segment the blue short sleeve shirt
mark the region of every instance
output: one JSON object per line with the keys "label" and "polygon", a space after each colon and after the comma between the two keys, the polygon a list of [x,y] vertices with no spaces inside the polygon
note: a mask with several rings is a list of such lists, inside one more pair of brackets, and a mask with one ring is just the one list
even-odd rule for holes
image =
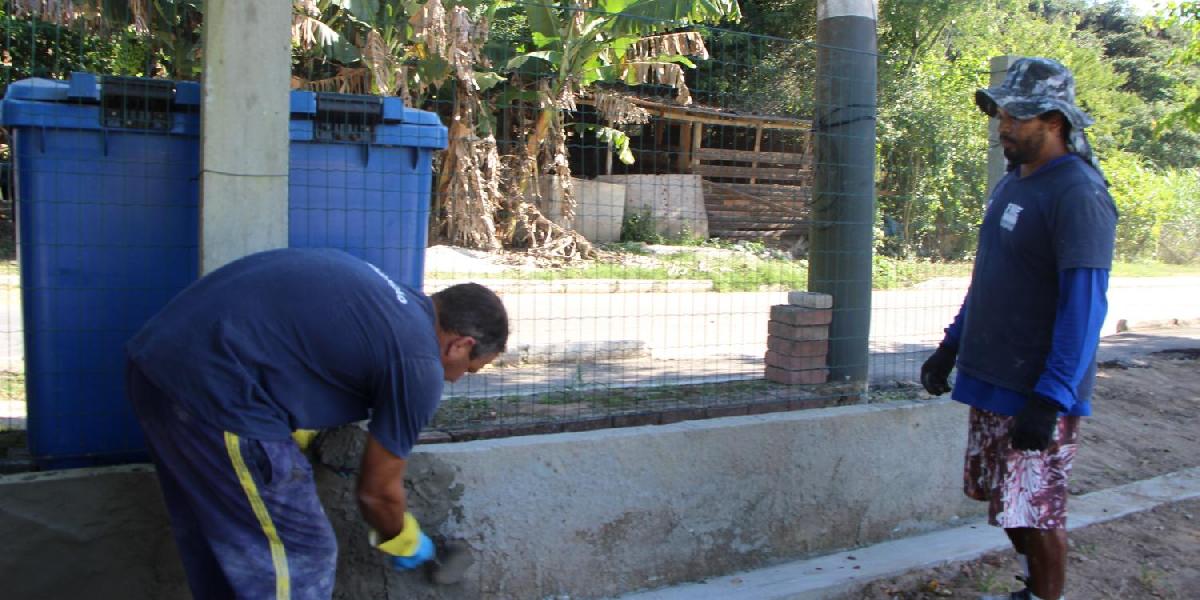
{"label": "blue short sleeve shirt", "polygon": [[207,423],[252,439],[284,439],[297,429],[320,429],[368,419],[371,435],[398,457],[406,457],[441,400],[443,378],[431,300],[418,291],[394,283],[375,267],[338,250],[282,249],[252,255],[226,265],[189,286],[145,325],[126,347],[131,360],[165,393]]}
{"label": "blue short sleeve shirt", "polygon": [[[1073,268],[1111,269],[1117,211],[1102,177],[1075,154],[1067,154],[1023,178],[1014,169],[999,182],[991,196],[980,231],[978,250],[964,317],[958,360],[959,370],[982,381],[1026,394],[1032,390],[1043,370],[1052,345],[1060,273]],[[1094,369],[1080,384],[1079,397],[1088,398],[1094,378]]]}

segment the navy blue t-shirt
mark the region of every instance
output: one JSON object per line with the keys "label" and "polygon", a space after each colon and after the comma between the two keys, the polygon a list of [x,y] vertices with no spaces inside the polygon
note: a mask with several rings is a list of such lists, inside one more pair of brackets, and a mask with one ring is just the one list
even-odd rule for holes
{"label": "navy blue t-shirt", "polygon": [[396,456],[406,457],[441,400],[443,377],[431,300],[419,292],[395,284],[373,266],[338,250],[282,249],[255,254],[230,263],[192,284],[155,315],[127,345],[130,358],[160,389],[210,425],[253,439],[286,439],[295,429],[320,429],[370,418],[369,432]]}
{"label": "navy blue t-shirt", "polygon": [[[1117,211],[1101,175],[1073,153],[1052,161],[1024,178],[1014,169],[999,182],[991,196],[980,231],[978,250],[969,294],[963,312],[963,325],[957,368],[977,379],[1023,393],[1031,391],[1042,374],[1052,343],[1061,272],[1075,268],[1111,269]],[[1078,397],[1088,398],[1094,379],[1094,366],[1081,382]]]}

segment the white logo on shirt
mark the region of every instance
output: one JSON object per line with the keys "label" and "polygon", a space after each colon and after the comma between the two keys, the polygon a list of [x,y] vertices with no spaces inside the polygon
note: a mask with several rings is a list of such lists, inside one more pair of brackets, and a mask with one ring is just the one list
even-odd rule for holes
{"label": "white logo on shirt", "polygon": [[398,301],[402,304],[407,304],[408,302],[403,290],[397,285],[383,272],[373,264],[367,263],[368,265],[373,270],[388,283],[395,293]]}
{"label": "white logo on shirt", "polygon": [[1000,226],[1012,232],[1016,225],[1020,214],[1023,209],[1021,206],[1011,203],[1006,208],[1001,220]]}

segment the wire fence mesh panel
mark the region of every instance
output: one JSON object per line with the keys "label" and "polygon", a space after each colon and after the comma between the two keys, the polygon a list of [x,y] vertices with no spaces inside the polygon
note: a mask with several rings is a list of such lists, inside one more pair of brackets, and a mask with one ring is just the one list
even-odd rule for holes
{"label": "wire fence mesh panel", "polygon": [[[343,63],[316,42],[306,51],[295,83],[306,90],[338,89],[400,95],[412,107],[437,113],[449,128],[448,148],[436,161],[423,287],[430,292],[460,281],[477,280],[503,295],[514,327],[508,350],[492,367],[449,387],[434,426],[458,438],[655,422],[847,401],[846,389],[810,385],[824,382],[830,308],[798,308],[774,352],[798,386],[764,380],[772,305],[788,305],[788,292],[807,288],[807,245],[813,169],[811,123],[815,56],[813,44],[714,27],[738,13],[733,3],[714,3],[683,21],[648,4],[634,8],[519,2],[508,6],[472,9],[428,3],[406,18],[410,28],[389,30],[382,16],[355,15],[356,29],[340,33],[361,51],[359,62]],[[312,12],[311,18],[338,23],[337,14]]]}
{"label": "wire fence mesh panel", "polygon": [[[462,281],[482,282],[503,296],[513,327],[508,350],[489,368],[448,387],[433,428],[452,439],[653,423],[863,401],[867,384],[912,391],[919,367],[961,304],[988,185],[986,119],[969,105],[971,92],[987,83],[986,57],[962,57],[953,40],[985,22],[967,6],[958,24],[925,37],[903,33],[923,20],[897,18],[898,2],[884,8],[878,57],[871,42],[852,49],[813,26],[768,27],[760,7],[745,21],[736,2],[492,3],[315,2],[293,1],[287,229],[291,246],[340,248],[372,263],[396,281],[431,293]],[[8,2],[1,3],[3,115],[0,143],[3,304],[0,429],[29,432],[31,452],[69,461],[121,460],[141,447],[121,394],[121,344],[172,294],[197,276],[199,123],[202,8],[200,2]],[[1109,334],[1121,319],[1141,321],[1192,316],[1180,300],[1196,294],[1196,276],[1132,280],[1116,272],[1110,293]],[[1136,259],[1150,232],[1187,242],[1186,217],[1158,228],[1136,211],[1119,236],[1118,251]],[[896,57],[938,54],[936,68],[920,69]],[[1194,189],[1194,177],[1180,175],[1178,189]],[[906,39],[928,40],[905,55]],[[1117,182],[1115,197],[1138,196]]]}

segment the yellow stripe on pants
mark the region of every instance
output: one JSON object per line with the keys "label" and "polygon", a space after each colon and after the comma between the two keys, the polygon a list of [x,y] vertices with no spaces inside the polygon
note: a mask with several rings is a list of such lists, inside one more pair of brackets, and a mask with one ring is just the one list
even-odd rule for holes
{"label": "yellow stripe on pants", "polygon": [[232,432],[225,432],[224,436],[226,447],[237,475],[269,544],[276,577],[276,600],[290,600],[290,582],[285,549],[271,518],[242,456],[239,437]]}

